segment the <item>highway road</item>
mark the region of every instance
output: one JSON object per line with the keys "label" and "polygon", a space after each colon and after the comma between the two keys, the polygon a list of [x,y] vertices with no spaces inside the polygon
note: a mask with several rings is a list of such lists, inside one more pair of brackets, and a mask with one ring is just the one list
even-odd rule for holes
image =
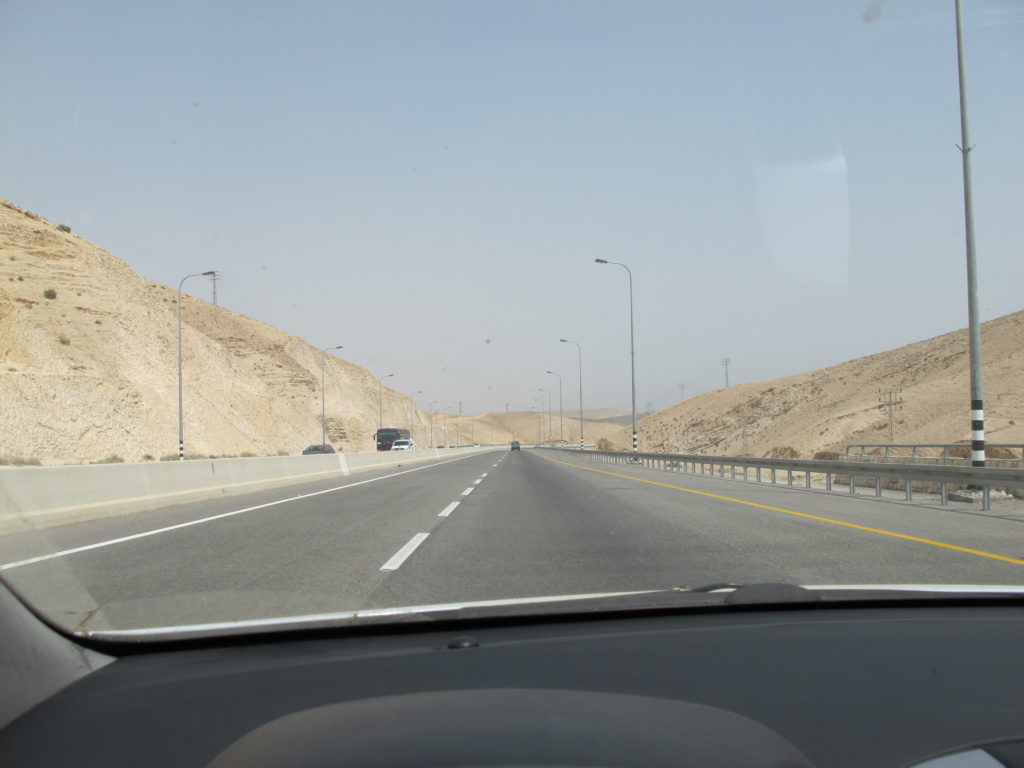
{"label": "highway road", "polygon": [[590,462],[567,451],[527,450],[512,452],[503,448],[434,463],[375,471],[349,477],[0,538],[0,576],[59,624],[96,630],[197,624],[388,607],[533,596],[689,587],[711,583],[780,581],[805,584],[877,584],[910,583],[1024,584],[1024,522],[975,510],[942,509]]}

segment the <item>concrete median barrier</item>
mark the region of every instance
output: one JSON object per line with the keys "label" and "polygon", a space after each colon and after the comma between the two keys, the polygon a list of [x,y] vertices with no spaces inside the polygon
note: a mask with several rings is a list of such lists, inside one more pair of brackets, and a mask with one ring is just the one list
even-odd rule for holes
{"label": "concrete median barrier", "polygon": [[356,472],[435,461],[490,449],[467,447],[451,449],[430,449],[414,451],[194,460],[124,464],[0,468],[0,535],[138,512],[198,501],[238,495],[272,488],[347,476]]}

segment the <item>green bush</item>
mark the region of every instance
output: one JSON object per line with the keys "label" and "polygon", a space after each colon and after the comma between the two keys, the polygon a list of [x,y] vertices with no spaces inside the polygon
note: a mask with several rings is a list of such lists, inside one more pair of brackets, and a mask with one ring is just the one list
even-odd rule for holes
{"label": "green bush", "polygon": [[59,341],[61,345],[70,345],[71,341],[70,340],[67,336],[63,334],[59,336]]}
{"label": "green bush", "polygon": [[52,300],[57,298],[57,293],[55,289],[52,288],[44,290],[43,294],[44,298]]}
{"label": "green bush", "polygon": [[124,463],[125,460],[116,454],[113,454],[99,461],[92,463],[101,464]]}

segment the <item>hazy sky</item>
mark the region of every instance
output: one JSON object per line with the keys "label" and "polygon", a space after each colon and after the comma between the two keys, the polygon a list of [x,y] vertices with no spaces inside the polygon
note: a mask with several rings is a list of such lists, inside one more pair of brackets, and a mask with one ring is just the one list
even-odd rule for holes
{"label": "hazy sky", "polygon": [[[586,407],[630,407],[628,283],[623,268],[593,264],[595,257],[627,263],[634,275],[638,408],[655,407],[723,385],[722,356],[732,357],[731,382],[762,380],[821,367],[964,327],[967,318],[953,0],[623,2],[540,0],[516,2],[406,0],[353,2],[103,2],[4,0],[0,4],[0,68],[5,74],[0,139],[0,194],[106,247],[148,279],[175,286],[184,274],[219,269],[218,303],[323,346],[344,345],[343,357],[389,378],[392,387],[447,408],[462,399],[466,411],[530,408],[563,374],[566,408],[577,407],[577,351],[559,337],[581,342]],[[1024,5],[1016,0],[964,0],[982,316],[984,320],[1024,308]],[[189,292],[210,299],[210,285],[195,279]]]}

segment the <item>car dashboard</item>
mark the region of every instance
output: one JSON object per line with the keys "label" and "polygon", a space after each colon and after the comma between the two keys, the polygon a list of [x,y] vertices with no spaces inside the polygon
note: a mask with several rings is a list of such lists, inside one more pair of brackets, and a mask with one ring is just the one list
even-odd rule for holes
{"label": "car dashboard", "polygon": [[[1024,675],[1024,612],[1017,602],[951,600],[945,601],[640,610],[409,622],[167,642],[115,644],[85,640],[102,662],[0,729],[0,763],[4,766],[293,766],[646,766],[914,766],[940,755],[986,747],[973,765],[1024,765],[1024,705],[1019,694]],[[9,694],[12,672],[8,658],[4,684]]]}

